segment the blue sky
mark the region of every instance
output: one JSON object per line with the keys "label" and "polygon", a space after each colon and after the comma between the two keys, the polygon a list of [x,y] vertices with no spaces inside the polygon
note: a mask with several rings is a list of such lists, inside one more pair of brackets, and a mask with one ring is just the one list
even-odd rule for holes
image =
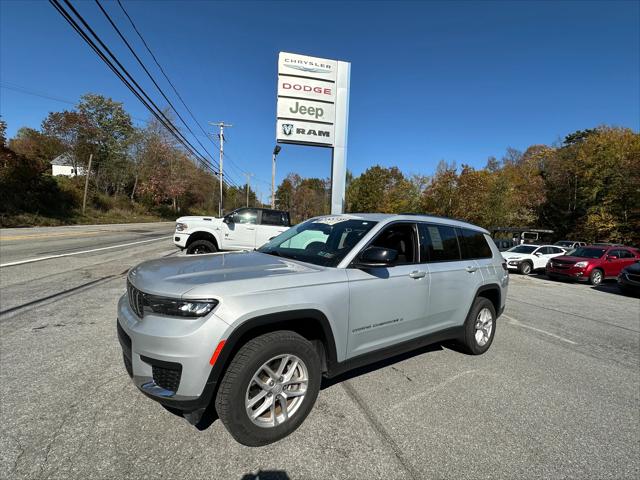
{"label": "blue sky", "polygon": [[[508,146],[523,149],[534,143],[552,144],[571,131],[607,124],[640,129],[640,1],[567,2],[224,2],[122,1],[179,91],[200,122],[223,120],[235,124],[229,131],[226,149],[233,164],[228,173],[239,183],[243,183],[240,171],[254,172],[257,189],[267,198],[275,127],[277,53],[282,50],[352,62],[348,167],[357,174],[374,164],[399,165],[405,172],[431,174],[440,159],[482,167],[490,154],[500,157]],[[75,102],[83,92],[98,92],[123,102],[133,116],[144,120],[149,114],[46,1],[0,1],[0,112],[7,123],[10,137],[21,126],[38,127],[47,113],[72,106],[6,88],[15,86],[48,96]],[[330,175],[330,150],[285,145],[278,162],[278,180],[292,170],[309,177]],[[156,100],[161,98],[98,10],[94,2],[72,2]],[[116,3],[103,3],[141,55],[145,53]],[[150,67],[152,59],[142,56]]]}

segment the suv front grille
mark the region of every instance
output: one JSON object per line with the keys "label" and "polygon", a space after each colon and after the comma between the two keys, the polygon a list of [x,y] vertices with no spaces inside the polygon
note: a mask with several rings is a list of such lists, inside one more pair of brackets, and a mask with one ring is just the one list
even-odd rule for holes
{"label": "suv front grille", "polygon": [[135,312],[138,317],[142,318],[144,314],[144,293],[139,290],[133,286],[127,278],[127,291],[129,303],[131,308]]}

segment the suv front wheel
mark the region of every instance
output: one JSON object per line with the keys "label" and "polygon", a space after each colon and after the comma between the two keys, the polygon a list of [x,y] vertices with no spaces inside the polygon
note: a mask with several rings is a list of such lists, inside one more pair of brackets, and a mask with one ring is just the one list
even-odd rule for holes
{"label": "suv front wheel", "polygon": [[217,413],[227,429],[238,442],[248,446],[260,446],[269,444],[284,438],[298,428],[312,409],[319,391],[321,379],[321,369],[319,356],[312,344],[297,333],[290,331],[277,331],[259,336],[250,340],[237,352],[224,376],[217,394],[215,404]]}

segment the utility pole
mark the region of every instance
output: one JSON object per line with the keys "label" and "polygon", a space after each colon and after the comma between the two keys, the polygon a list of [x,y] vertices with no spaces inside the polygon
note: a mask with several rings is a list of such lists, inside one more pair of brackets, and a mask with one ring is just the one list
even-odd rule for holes
{"label": "utility pole", "polygon": [[248,172],[244,174],[247,176],[246,193],[246,207],[249,207],[249,189],[250,191],[249,185],[250,181],[250,177],[254,175],[255,174],[249,173]]}
{"label": "utility pole", "polygon": [[220,150],[219,163],[220,167],[219,176],[219,188],[220,192],[219,207],[219,217],[223,217],[223,170],[224,148],[224,127],[230,127],[234,126],[230,124],[226,124],[222,121],[219,122],[209,122],[209,124],[219,127],[219,134]]}
{"label": "utility pole", "polygon": [[[85,176],[85,185],[83,198],[82,213],[84,216],[85,212],[87,195],[89,179],[90,174],[91,170],[91,166],[93,154],[90,154],[87,170]],[[77,173],[77,168],[76,170],[76,175]]]}
{"label": "utility pole", "polygon": [[281,151],[281,147],[277,144],[274,148],[272,156],[272,174],[271,197],[271,208],[275,210],[275,176],[276,162],[276,158],[280,151]]}

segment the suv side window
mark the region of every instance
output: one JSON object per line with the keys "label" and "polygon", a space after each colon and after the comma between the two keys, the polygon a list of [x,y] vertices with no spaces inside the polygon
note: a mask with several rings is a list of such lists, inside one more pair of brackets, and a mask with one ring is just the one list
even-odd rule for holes
{"label": "suv side window", "polygon": [[285,213],[280,211],[270,210],[262,210],[261,225],[288,226],[288,219]]}
{"label": "suv side window", "polygon": [[241,209],[235,212],[234,218],[234,222],[240,224],[257,224],[257,213],[258,213],[256,209],[252,209],[244,208],[246,209]]}
{"label": "suv side window", "polygon": [[565,252],[563,249],[556,247],[550,247],[551,251],[550,253],[555,254],[561,254]]}
{"label": "suv side window", "polygon": [[422,262],[456,261],[461,259],[459,244],[455,229],[450,226],[419,223],[421,254]]}
{"label": "suv side window", "polygon": [[460,243],[463,259],[473,259],[492,258],[492,252],[490,246],[489,246],[483,233],[469,229],[461,228],[458,231],[458,239]]}
{"label": "suv side window", "polygon": [[398,252],[396,265],[398,265],[418,263],[418,253],[416,231],[415,224],[409,223],[395,223],[388,226],[378,234],[370,245],[371,246],[394,249]]}
{"label": "suv side window", "polygon": [[627,250],[619,250],[620,253],[619,258],[635,258],[635,257],[632,252],[631,252]]}

